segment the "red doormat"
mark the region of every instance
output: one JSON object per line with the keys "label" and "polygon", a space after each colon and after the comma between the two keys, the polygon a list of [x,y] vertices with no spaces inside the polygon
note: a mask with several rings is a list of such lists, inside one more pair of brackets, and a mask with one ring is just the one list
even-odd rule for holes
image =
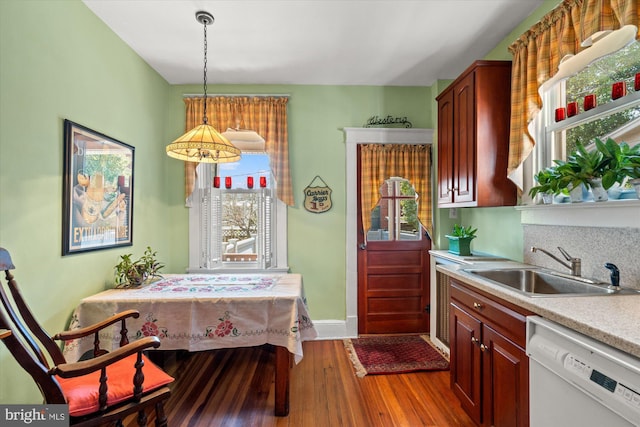
{"label": "red doormat", "polygon": [[345,339],[344,344],[350,356],[358,377],[362,377],[366,375],[385,374],[394,374],[421,371],[449,370],[449,363],[440,351],[430,342],[426,336],[416,335],[400,335],[386,336],[368,336],[355,339]]}

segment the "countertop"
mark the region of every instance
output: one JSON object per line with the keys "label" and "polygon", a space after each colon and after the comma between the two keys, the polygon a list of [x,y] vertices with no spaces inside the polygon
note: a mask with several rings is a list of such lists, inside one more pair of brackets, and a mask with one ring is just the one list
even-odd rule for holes
{"label": "countertop", "polygon": [[[640,359],[640,294],[566,297],[568,296],[530,297],[504,287],[462,270],[469,267],[469,263],[465,265],[445,264],[437,264],[436,269],[464,283],[528,310],[552,321],[556,322],[630,354]],[[477,266],[484,268],[505,268],[523,266],[527,265],[513,261],[504,260],[483,262]],[[435,256],[439,257],[443,254],[438,252]]]}

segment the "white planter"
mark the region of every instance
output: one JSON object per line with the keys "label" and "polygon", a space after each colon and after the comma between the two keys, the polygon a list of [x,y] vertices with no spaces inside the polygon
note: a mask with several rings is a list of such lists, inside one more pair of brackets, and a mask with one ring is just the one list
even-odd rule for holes
{"label": "white planter", "polygon": [[552,204],[553,202],[553,194],[551,193],[541,193],[541,199],[543,204]]}
{"label": "white planter", "polygon": [[630,179],[629,181],[633,186],[636,192],[636,195],[639,200],[640,198],[640,178]]}
{"label": "white planter", "polygon": [[591,188],[594,201],[599,202],[608,201],[608,195],[607,191],[603,188],[602,183],[602,179],[600,178],[589,180],[589,183]]}
{"label": "white planter", "polygon": [[583,184],[580,185],[574,188],[570,189],[569,193],[570,199],[572,203],[578,203],[583,201],[583,199],[586,199],[584,192],[585,188]]}

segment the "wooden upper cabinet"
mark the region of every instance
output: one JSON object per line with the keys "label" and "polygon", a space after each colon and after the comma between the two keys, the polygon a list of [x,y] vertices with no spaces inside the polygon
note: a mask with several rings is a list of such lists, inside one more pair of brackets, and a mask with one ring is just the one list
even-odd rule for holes
{"label": "wooden upper cabinet", "polygon": [[511,61],[476,61],[457,79],[436,98],[438,103],[438,207],[483,207],[516,205],[516,187],[507,177],[510,107]]}

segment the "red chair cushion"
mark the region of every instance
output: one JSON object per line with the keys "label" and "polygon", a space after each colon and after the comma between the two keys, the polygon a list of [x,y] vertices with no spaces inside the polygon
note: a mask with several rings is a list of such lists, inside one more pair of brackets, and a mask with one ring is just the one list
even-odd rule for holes
{"label": "red chair cushion", "polygon": [[[66,379],[56,376],[69,405],[69,416],[80,416],[99,411],[98,401],[100,370],[80,377]],[[133,397],[133,379],[135,372],[135,364],[137,355],[134,354],[107,367],[108,386],[107,405],[111,406],[127,400]],[[172,382],[174,379],[154,364],[143,355],[144,365],[142,369],[144,375],[143,392],[151,391]]]}

